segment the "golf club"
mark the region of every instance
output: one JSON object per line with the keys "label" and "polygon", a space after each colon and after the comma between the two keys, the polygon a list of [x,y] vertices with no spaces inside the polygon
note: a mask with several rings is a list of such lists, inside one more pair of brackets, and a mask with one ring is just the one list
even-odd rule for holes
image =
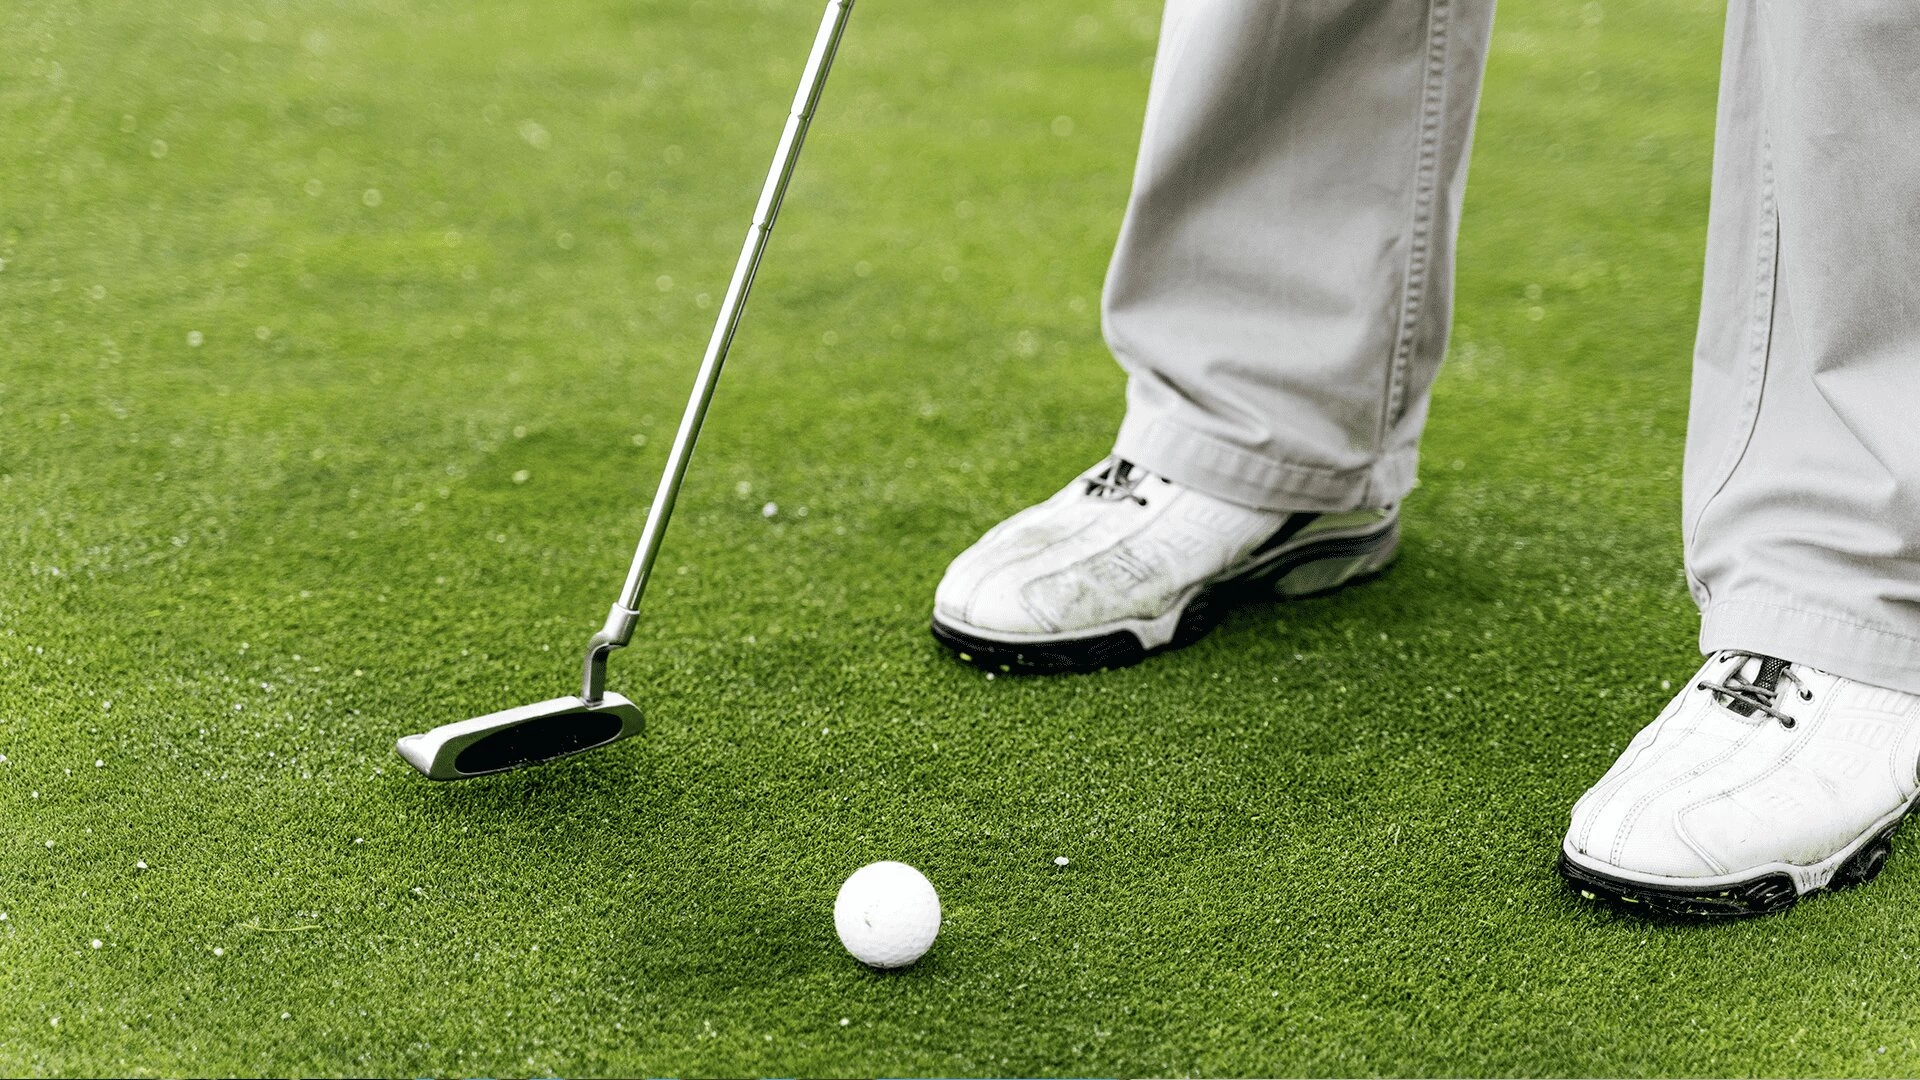
{"label": "golf club", "polygon": [[831,0],[825,11],[764,186],[647,518],[618,603],[613,605],[601,630],[592,636],[585,655],[582,693],[484,715],[400,738],[395,747],[402,758],[431,780],[455,780],[515,769],[605,746],[641,732],[644,723],[638,707],[624,696],[605,690],[608,653],[629,643],[636,627],[638,608],[702,424],[854,0]]}

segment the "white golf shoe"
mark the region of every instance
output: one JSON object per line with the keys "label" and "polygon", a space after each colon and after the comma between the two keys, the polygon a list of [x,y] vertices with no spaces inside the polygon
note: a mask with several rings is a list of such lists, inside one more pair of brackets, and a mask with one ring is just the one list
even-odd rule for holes
{"label": "white golf shoe", "polygon": [[1399,538],[1394,508],[1337,514],[1293,513],[1253,509],[1224,501],[1160,477],[1114,457],[1087,471],[1050,499],[1006,519],[953,561],[936,591],[932,634],[964,659],[989,670],[1027,673],[1094,670],[1132,664],[1156,652],[1188,644],[1207,633],[1234,599],[1317,594],[1379,572],[1393,559]]}
{"label": "white golf shoe", "polygon": [[1692,682],[1628,746],[1614,766],[1574,805],[1560,865],[1563,876],[1583,895],[1681,916],[1752,915],[1784,910],[1805,894],[1866,883],[1890,856],[1892,835],[1920,797],[1920,695],[1874,687],[1774,658],[1725,651],[1710,658]]}

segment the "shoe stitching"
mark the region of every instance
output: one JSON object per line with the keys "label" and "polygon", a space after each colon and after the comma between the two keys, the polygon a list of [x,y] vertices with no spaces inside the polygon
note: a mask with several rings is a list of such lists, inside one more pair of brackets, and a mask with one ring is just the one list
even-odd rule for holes
{"label": "shoe stitching", "polygon": [[1096,525],[1094,520],[1088,520],[1069,533],[1055,539],[1015,561],[988,570],[982,574],[968,593],[965,605],[962,610],[963,616],[970,624],[975,622],[976,612],[975,603],[995,576],[1007,570],[1038,558],[1057,547],[1077,538]]}
{"label": "shoe stitching", "polygon": [[[1756,725],[1749,728],[1744,736],[1716,755],[1696,765],[1691,769],[1670,779],[1659,787],[1641,797],[1629,808],[1616,832],[1610,849],[1609,862],[1618,865],[1626,837],[1655,800],[1696,777],[1721,765],[1745,748],[1762,728]],[[1709,699],[1697,713],[1702,723],[1711,714],[1710,710],[1719,707]],[[1701,725],[1697,723],[1693,730],[1698,732]]]}
{"label": "shoe stitching", "polygon": [[[1679,750],[1687,736],[1698,730],[1699,720],[1705,717],[1699,709],[1691,709],[1693,722],[1688,726],[1689,706],[1685,698],[1696,691],[1683,690],[1679,696],[1664,709],[1653,725],[1662,728],[1669,726],[1682,725],[1664,748],[1654,749],[1653,744],[1660,742],[1657,734],[1641,752],[1642,756],[1652,749],[1652,756],[1647,758],[1645,765],[1650,768]],[[1605,778],[1576,803],[1576,814],[1581,803],[1605,790],[1608,797],[1618,793],[1637,772],[1634,768],[1626,768],[1609,778]],[[1599,815],[1598,810],[1587,817],[1577,842],[1580,850],[1589,851],[1594,827]],[[1595,802],[1604,804],[1604,798]]]}
{"label": "shoe stitching", "polygon": [[[988,582],[999,572],[1020,564],[1033,561],[1061,546],[1079,538],[1099,523],[1099,518],[1090,517],[1071,532],[1057,538],[1024,556],[1015,563],[1007,564],[983,574],[968,594],[962,613],[964,620],[970,624],[977,625],[975,604]],[[1107,464],[1103,462],[1098,466],[1084,473],[1048,500],[1028,509],[1035,510],[1057,501],[1068,501],[1063,496],[1073,495],[1077,486],[1085,484]],[[1022,595],[1021,605],[1035,621],[1054,630],[1058,629],[1051,620],[1042,617],[1030,607]],[[1179,503],[1183,492],[1166,501],[1161,510],[1153,512],[1147,523],[1156,520],[1170,508]],[[988,536],[1011,523],[1015,518],[1009,518],[990,532]],[[1075,498],[1084,497],[1076,494]]]}
{"label": "shoe stitching", "polygon": [[[1914,699],[1894,715],[1909,726],[1898,739],[1895,749],[1900,752],[1890,756],[1888,765],[1891,778],[1897,789],[1910,792],[1920,792],[1920,753],[1916,753],[1915,731],[1920,730],[1920,696],[1907,694],[1886,688],[1873,688],[1884,694],[1896,697],[1909,697]],[[1904,777],[1897,762],[1902,758],[1908,759]],[[1870,695],[1869,703],[1875,699]]]}
{"label": "shoe stitching", "polygon": [[[1182,503],[1189,493],[1182,491],[1163,501],[1156,500],[1156,507],[1144,508],[1148,516],[1138,527],[1059,569],[1037,578],[1029,578],[1019,586],[1018,600],[1022,609],[1049,632],[1061,632],[1062,625],[1055,615],[1036,606],[1029,590],[1038,582],[1051,579],[1080,567],[1085,567],[1090,574],[1097,559],[1118,559],[1131,574],[1130,564],[1144,564],[1140,557],[1121,554],[1148,528],[1158,523]],[[1033,562],[1062,545],[1079,538],[1098,524],[1098,519],[1090,519],[1083,527],[1022,559],[1021,563]],[[1142,618],[1138,615],[1124,615],[1120,618]]]}
{"label": "shoe stitching", "polygon": [[[1833,708],[1834,693],[1825,693],[1813,716],[1809,718],[1797,718],[1805,730],[1797,733],[1793,744],[1785,753],[1761,771],[1741,784],[1683,806],[1676,811],[1674,817],[1676,829],[1685,843],[1707,862],[1720,868],[1719,873],[1725,874],[1734,872],[1706,853],[1700,842],[1686,825],[1685,816],[1692,811],[1713,802],[1727,799],[1757,786],[1776,775],[1805,751],[1825,728]],[[1765,729],[1763,725],[1756,725],[1756,733]]]}

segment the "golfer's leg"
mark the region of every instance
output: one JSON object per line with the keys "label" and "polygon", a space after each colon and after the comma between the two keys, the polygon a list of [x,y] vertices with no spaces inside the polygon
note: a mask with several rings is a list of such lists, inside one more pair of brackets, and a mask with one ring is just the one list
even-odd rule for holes
{"label": "golfer's leg", "polygon": [[1868,881],[1891,853],[1890,833],[1920,798],[1920,322],[1920,70],[1920,10],[1909,0],[1848,0],[1834,4],[1733,0],[1728,20],[1705,283],[1684,485],[1688,569],[1703,615],[1704,667],[1574,808],[1561,868],[1581,890],[1685,915],[1778,911],[1808,892]]}
{"label": "golfer's leg", "polygon": [[1450,314],[1453,254],[1474,113],[1494,7],[1492,0],[1168,0],[1132,194],[1106,286],[1103,310],[1108,343],[1129,374],[1127,414],[1115,448],[1119,456],[1215,496],[1256,508],[1333,511],[1395,504],[1411,486],[1429,388],[1444,350]]}
{"label": "golfer's leg", "polygon": [[1453,245],[1470,128],[1492,10],[1491,0],[1168,0],[1134,188],[1105,295],[1108,340],[1131,374],[1128,412],[1113,458],[995,528],[953,561],[935,593],[933,634],[963,657],[993,669],[1039,671],[1112,667],[1197,640],[1235,597],[1318,593],[1367,576],[1392,559],[1398,536],[1394,504],[1410,485],[1428,387],[1445,344]]}
{"label": "golfer's leg", "polygon": [[1685,479],[1685,530],[1690,581],[1703,613],[1702,650],[1740,649],[1777,656],[1880,685],[1920,693],[1920,7],[1907,0],[1853,0],[1831,4],[1763,3],[1735,3],[1737,70],[1730,65],[1716,168],[1705,297],[1695,368]]}

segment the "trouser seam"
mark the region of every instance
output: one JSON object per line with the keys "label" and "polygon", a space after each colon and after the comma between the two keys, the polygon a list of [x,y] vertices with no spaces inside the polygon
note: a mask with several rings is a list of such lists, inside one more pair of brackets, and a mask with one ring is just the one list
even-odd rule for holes
{"label": "trouser seam", "polygon": [[[1721,474],[1708,495],[1701,501],[1686,532],[1685,547],[1689,555],[1695,548],[1708,511],[1733,478],[1752,443],[1764,401],[1766,376],[1771,358],[1775,312],[1778,301],[1779,227],[1777,203],[1775,199],[1770,142],[1762,140],[1760,235],[1756,239],[1756,257],[1748,347],[1749,369],[1748,384],[1743,393],[1744,429],[1730,444],[1716,470]],[[1700,597],[1702,610],[1711,602],[1711,590],[1689,567],[1687,572]]]}
{"label": "trouser seam", "polygon": [[1407,377],[1426,298],[1432,226],[1439,174],[1439,149],[1446,94],[1446,63],[1451,0],[1434,0],[1430,8],[1427,65],[1422,89],[1419,137],[1414,180],[1414,197],[1408,239],[1408,254],[1396,336],[1376,443],[1384,451],[1392,426],[1400,420],[1405,404]]}

